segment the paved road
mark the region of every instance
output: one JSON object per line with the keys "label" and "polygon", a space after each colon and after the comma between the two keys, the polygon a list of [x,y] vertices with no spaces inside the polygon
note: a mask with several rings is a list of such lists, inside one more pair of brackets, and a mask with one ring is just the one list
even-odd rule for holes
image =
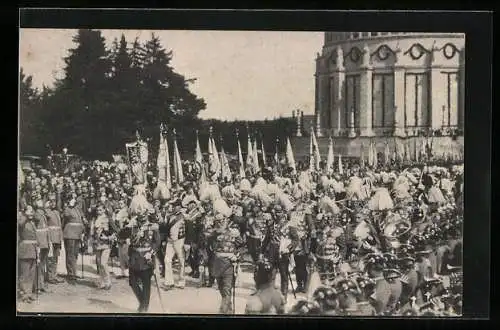
{"label": "paved road", "polygon": [[[112,288],[107,292],[96,288],[97,273],[95,263],[95,257],[84,256],[84,277],[78,280],[78,284],[74,286],[64,283],[49,286],[49,292],[39,296],[38,300],[30,304],[18,303],[17,308],[18,312],[41,313],[51,312],[56,313],[135,313],[138,303],[126,279],[118,279],[112,275]],[[160,290],[164,309],[163,313],[156,288],[153,285],[149,313],[186,314],[217,314],[220,302],[220,296],[215,286],[211,288],[198,288],[198,280],[187,277],[186,288],[167,291]],[[253,275],[248,267],[242,266],[242,270],[238,279],[235,304],[236,314],[243,314],[246,300],[252,292],[253,284]],[[64,253],[59,260],[58,274],[65,274]],[[288,308],[295,302],[293,295],[289,293],[288,300]],[[119,265],[115,262],[112,270],[119,275]],[[81,277],[81,259],[79,259],[79,274]],[[298,300],[304,295],[297,295]],[[190,271],[188,266],[185,271]],[[279,274],[277,280],[279,284]]]}

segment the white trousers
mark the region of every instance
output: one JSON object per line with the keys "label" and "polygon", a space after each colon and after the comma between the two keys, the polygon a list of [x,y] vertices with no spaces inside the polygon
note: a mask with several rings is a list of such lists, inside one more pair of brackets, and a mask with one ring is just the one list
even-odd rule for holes
{"label": "white trousers", "polygon": [[171,240],[167,241],[165,252],[165,257],[164,261],[165,265],[165,275],[164,284],[168,286],[174,285],[174,278],[172,264],[173,259],[176,254],[180,264],[179,279],[179,285],[185,285],[185,266],[184,247],[184,243],[185,239],[184,238],[173,241]]}

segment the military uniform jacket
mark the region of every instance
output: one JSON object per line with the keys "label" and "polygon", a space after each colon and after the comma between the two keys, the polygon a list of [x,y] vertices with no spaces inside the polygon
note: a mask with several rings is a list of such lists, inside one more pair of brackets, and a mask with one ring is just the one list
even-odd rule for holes
{"label": "military uniform jacket", "polygon": [[272,262],[276,262],[281,255],[291,253],[296,250],[296,246],[300,241],[297,235],[297,231],[290,227],[286,220],[279,222],[273,222],[267,229],[265,237],[262,244],[262,250],[264,255]]}
{"label": "military uniform jacket", "polygon": [[154,267],[154,257],[147,258],[147,254],[154,254],[158,249],[161,243],[160,238],[158,224],[147,222],[143,224],[137,224],[136,226],[132,227],[130,239],[131,243],[129,247],[129,268],[135,270],[146,270]]}
{"label": "military uniform jacket", "polygon": [[47,219],[43,210],[36,210],[34,216],[36,227],[36,235],[38,243],[38,245],[41,249],[48,248],[49,248],[49,236],[47,223]]}
{"label": "military uniform jacket", "polygon": [[255,239],[263,240],[267,230],[267,225],[262,215],[254,218],[250,218],[248,222],[248,236]]}
{"label": "military uniform jacket", "polygon": [[58,211],[54,209],[48,209],[50,210],[46,210],[46,215],[48,228],[49,240],[52,243],[57,244],[61,244],[63,235],[62,231],[61,222],[61,217],[59,211]]}
{"label": "military uniform jacket", "polygon": [[72,208],[68,207],[64,211],[62,218],[63,222],[63,239],[74,239],[79,240],[84,232],[84,228],[85,229],[83,220],[82,215],[76,208],[77,207]]}
{"label": "military uniform jacket", "polygon": [[18,252],[18,259],[36,259],[36,250],[38,243],[37,237],[36,226],[33,220],[30,221],[23,215],[18,218],[18,231],[19,235]]}
{"label": "military uniform jacket", "polygon": [[212,273],[214,277],[218,277],[225,272],[227,268],[231,266],[231,262],[230,258],[239,254],[244,246],[244,242],[240,235],[238,230],[234,229],[225,228],[221,229],[214,229],[208,240],[208,243],[214,256],[213,263],[211,264],[212,268]]}
{"label": "military uniform jacket", "polygon": [[307,209],[301,209],[292,211],[290,217],[290,221],[296,232],[296,237],[299,241],[296,245],[295,251],[296,253],[307,254],[311,253],[312,234],[315,230],[314,222],[312,218],[311,211],[308,207]]}
{"label": "military uniform jacket", "polygon": [[203,215],[203,213],[199,207],[198,207],[185,214],[184,219],[185,217],[185,244],[198,243],[199,233],[201,230],[200,223],[200,219]]}
{"label": "military uniform jacket", "polygon": [[94,225],[93,241],[94,245],[94,249],[98,250],[102,250],[110,247],[111,242],[109,238],[111,234],[110,226],[111,226],[109,218],[105,214],[100,216],[95,220]]}
{"label": "military uniform jacket", "polygon": [[318,259],[329,260],[335,262],[339,261],[340,255],[340,249],[336,242],[336,238],[325,236],[318,240],[316,251],[316,255]]}

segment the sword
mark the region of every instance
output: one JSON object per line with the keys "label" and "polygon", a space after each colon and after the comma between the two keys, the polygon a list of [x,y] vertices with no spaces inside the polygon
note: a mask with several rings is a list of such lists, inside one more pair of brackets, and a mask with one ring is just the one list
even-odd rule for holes
{"label": "sword", "polygon": [[288,270],[287,275],[287,276],[289,279],[292,291],[294,298],[297,299],[294,286],[293,287],[293,283],[290,272]]}
{"label": "sword", "polygon": [[233,263],[232,268],[233,266],[233,273],[232,290],[232,311],[234,316],[236,314],[235,309],[235,297],[236,281],[237,273],[236,275],[237,263]]}
{"label": "sword", "polygon": [[165,313],[161,297],[160,289],[158,283],[156,274],[153,269],[153,276],[155,281],[155,285],[157,289],[157,291],[159,298],[161,308],[163,313]]}
{"label": "sword", "polygon": [[36,299],[38,302],[39,292],[39,258],[38,249],[37,247],[35,251],[36,253],[36,287],[35,285],[36,291]]}

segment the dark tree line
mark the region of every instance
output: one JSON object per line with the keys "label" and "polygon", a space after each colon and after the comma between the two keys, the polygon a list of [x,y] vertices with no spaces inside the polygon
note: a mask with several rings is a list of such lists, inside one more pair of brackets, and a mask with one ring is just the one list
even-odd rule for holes
{"label": "dark tree line", "polygon": [[127,41],[124,36],[113,41],[111,47],[107,48],[101,31],[81,29],[73,38],[75,45],[64,59],[65,66],[62,78],[57,80],[52,88],[43,87],[41,91],[33,87],[31,76],[26,76],[21,67],[20,78],[20,138],[21,154],[46,155],[49,151],[49,145],[56,153],[66,146],[71,152],[88,159],[109,159],[113,153],[123,153],[125,143],[133,140],[137,129],[144,138],[150,138],[153,153],[159,141],[159,124],[163,123],[170,128],[170,136],[175,128],[180,150],[185,155],[191,155],[194,151],[196,136],[194,131],[198,130],[202,151],[206,150],[209,127],[213,127],[214,137],[218,145],[223,141],[226,152],[236,152],[235,130],[239,129],[242,146],[246,151],[247,124],[252,136],[257,136],[260,148],[261,135],[265,138],[267,152],[274,152],[276,139],[280,139],[280,149],[283,149],[286,136],[291,134],[295,126],[293,120],[284,118],[271,121],[245,122],[202,121],[197,115],[206,108],[205,101],[192,93],[188,88],[196,79],[186,77],[175,71],[171,64],[172,51],[168,51],[162,46],[158,37],[152,34],[150,39],[143,43],[138,40]]}

